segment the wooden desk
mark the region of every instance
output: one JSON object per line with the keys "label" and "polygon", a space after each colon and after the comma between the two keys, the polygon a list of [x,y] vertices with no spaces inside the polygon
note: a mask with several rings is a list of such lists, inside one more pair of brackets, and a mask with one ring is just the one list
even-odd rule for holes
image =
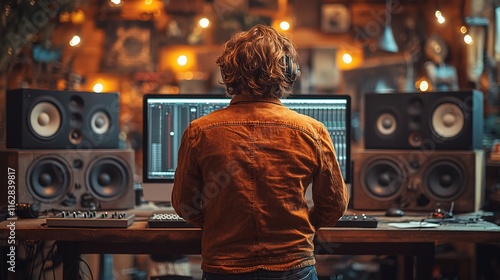
{"label": "wooden desk", "polygon": [[[468,224],[452,224],[442,225],[436,228],[401,229],[389,226],[387,222],[405,221],[405,218],[381,218],[377,228],[325,228],[318,231],[316,241],[316,254],[353,255],[400,255],[411,261],[405,268],[406,274],[405,279],[420,279],[427,280],[431,278],[434,261],[434,248],[436,244],[452,242],[461,243],[487,243],[500,241],[500,227],[491,223],[480,221]],[[193,254],[200,254],[201,248],[201,230],[192,228],[147,228],[147,222],[139,217],[129,228],[62,228],[46,227],[44,218],[16,220],[15,241],[34,240],[52,240],[57,242],[58,249],[64,256],[63,266],[64,272],[64,279],[77,279],[79,258],[80,254],[106,253],[113,254],[163,254],[170,253]],[[9,221],[0,222],[0,240],[5,247],[10,232],[7,226]],[[6,255],[2,253],[1,261],[5,262]]]}

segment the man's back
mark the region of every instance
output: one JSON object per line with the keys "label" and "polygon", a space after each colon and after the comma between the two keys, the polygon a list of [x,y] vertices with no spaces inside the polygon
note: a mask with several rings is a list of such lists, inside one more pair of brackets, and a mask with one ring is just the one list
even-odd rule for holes
{"label": "man's back", "polygon": [[[200,200],[204,219],[200,225],[203,229],[202,253],[203,259],[202,270],[217,272],[222,267],[227,266],[244,273],[249,269],[262,268],[272,270],[283,270],[290,267],[314,264],[313,243],[315,228],[309,218],[309,210],[304,196],[306,189],[318,173],[322,175],[315,180],[325,180],[330,182],[317,186],[316,193],[329,199],[321,207],[332,210],[328,215],[323,214],[319,219],[336,221],[341,214],[337,206],[338,202],[329,200],[338,197],[332,194],[332,183],[341,186],[344,182],[331,182],[337,176],[328,176],[324,174],[339,172],[337,162],[327,162],[322,145],[332,145],[322,124],[307,116],[301,115],[283,106],[277,98],[257,101],[238,96],[233,99],[230,106],[194,121],[188,129],[190,147],[193,161],[198,162],[200,172],[197,179],[202,188],[192,193],[190,197]],[[176,183],[182,184],[182,174],[196,171],[180,169],[176,173]],[[325,173],[322,169],[330,170]]]}
{"label": "man's back", "polygon": [[[178,167],[175,174],[172,202],[176,212],[193,225],[202,227],[202,262],[203,278],[207,280],[219,279],[286,279],[317,280],[315,266],[313,240],[316,229],[335,224],[347,208],[348,196],[330,136],[322,123],[288,109],[281,104],[280,99],[290,95],[295,81],[300,75],[300,67],[295,61],[298,55],[291,41],[271,27],[258,24],[249,30],[235,34],[224,45],[224,51],[216,60],[228,95],[233,97],[228,107],[193,121],[183,134],[178,155]],[[309,210],[305,198],[306,188],[312,183],[313,208]]]}

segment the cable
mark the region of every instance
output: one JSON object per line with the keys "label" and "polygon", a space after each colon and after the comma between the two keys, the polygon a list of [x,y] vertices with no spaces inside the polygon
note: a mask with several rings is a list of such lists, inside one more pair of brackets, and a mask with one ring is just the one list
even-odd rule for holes
{"label": "cable", "polygon": [[[90,267],[86,261],[87,260],[82,259],[80,255],[80,262],[83,262],[87,268],[89,272],[90,275],[85,274],[87,273],[85,273],[80,269],[81,274],[84,274],[82,275],[87,276],[87,279],[89,279],[93,280],[94,279],[91,268]],[[90,278],[88,277],[90,276]]]}
{"label": "cable", "polygon": [[[52,259],[54,250],[56,246],[56,243],[54,242],[51,247],[45,258],[43,258],[43,261],[41,266],[39,275],[38,280],[40,280],[43,274],[45,280],[45,270],[52,268],[54,277],[54,279],[56,279],[55,276],[54,265],[46,269],[45,267],[47,260]],[[43,252],[42,253],[43,255]]]}
{"label": "cable", "polygon": [[449,217],[453,217],[454,202],[455,201],[452,201],[450,207],[450,211],[449,209],[448,215]]}
{"label": "cable", "polygon": [[44,241],[39,241],[34,243],[36,243],[36,244],[34,252],[32,252],[33,254],[31,255],[31,252],[27,259],[31,261],[30,278],[31,279],[33,279],[35,269],[36,257],[38,254],[40,245],[44,243]]}

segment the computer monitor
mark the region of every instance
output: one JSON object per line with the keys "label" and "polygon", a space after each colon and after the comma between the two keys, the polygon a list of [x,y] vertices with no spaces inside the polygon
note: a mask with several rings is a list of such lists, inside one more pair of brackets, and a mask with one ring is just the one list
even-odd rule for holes
{"label": "computer monitor", "polygon": [[[222,95],[164,94],[146,94],[143,98],[143,187],[144,201],[170,202],[173,183],[177,163],[178,151],[183,133],[191,121],[214,111],[228,106],[231,99]],[[308,115],[324,123],[329,132],[335,147],[339,164],[346,184],[350,185],[351,181],[351,101],[349,95],[295,95],[286,99],[281,100],[283,104],[291,109],[303,114]]]}

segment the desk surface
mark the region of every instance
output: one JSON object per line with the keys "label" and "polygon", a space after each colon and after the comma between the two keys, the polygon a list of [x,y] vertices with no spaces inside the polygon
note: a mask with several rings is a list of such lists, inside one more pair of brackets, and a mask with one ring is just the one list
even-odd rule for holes
{"label": "desk surface", "polygon": [[[360,255],[373,255],[377,254],[415,256],[415,269],[405,269],[405,279],[412,279],[424,280],[431,278],[434,260],[434,249],[436,244],[452,242],[461,243],[500,243],[500,226],[479,219],[480,215],[476,213],[462,218],[460,223],[447,223],[434,228],[420,228],[402,229],[388,225],[395,222],[420,221],[426,217],[412,216],[407,216],[400,218],[378,217],[379,221],[377,228],[322,228],[317,232],[315,242],[315,254]],[[54,240],[58,242],[58,249],[64,256],[65,279],[76,279],[78,275],[77,265],[80,254],[93,253],[128,254],[201,254],[201,229],[195,228],[147,228],[147,220],[150,214],[142,216],[138,215],[135,222],[127,228],[77,228],[47,227],[44,217],[33,219],[15,220],[15,230],[11,230],[8,226],[13,220],[3,221],[0,225],[0,245],[5,246],[10,235],[14,234],[16,241],[33,240]]]}
{"label": "desk surface", "polygon": [[[460,223],[445,223],[433,228],[419,228],[401,229],[389,225],[388,223],[414,221],[419,221],[423,217],[415,216],[407,216],[399,218],[377,217],[379,223],[377,228],[322,228],[317,233],[317,239],[326,242],[351,242],[366,243],[379,242],[402,243],[415,242],[419,243],[428,242],[438,243],[443,242],[500,242],[500,226],[479,219],[481,214],[474,213],[464,216]],[[134,223],[127,228],[74,228],[48,227],[45,223],[45,216],[37,219],[21,219],[15,220],[15,240],[50,240],[125,243],[169,243],[173,241],[186,242],[186,241],[199,242],[201,238],[201,230],[196,228],[147,228],[147,216],[137,215]],[[7,226],[11,220],[0,223],[0,240],[6,240],[9,236],[10,230]]]}

